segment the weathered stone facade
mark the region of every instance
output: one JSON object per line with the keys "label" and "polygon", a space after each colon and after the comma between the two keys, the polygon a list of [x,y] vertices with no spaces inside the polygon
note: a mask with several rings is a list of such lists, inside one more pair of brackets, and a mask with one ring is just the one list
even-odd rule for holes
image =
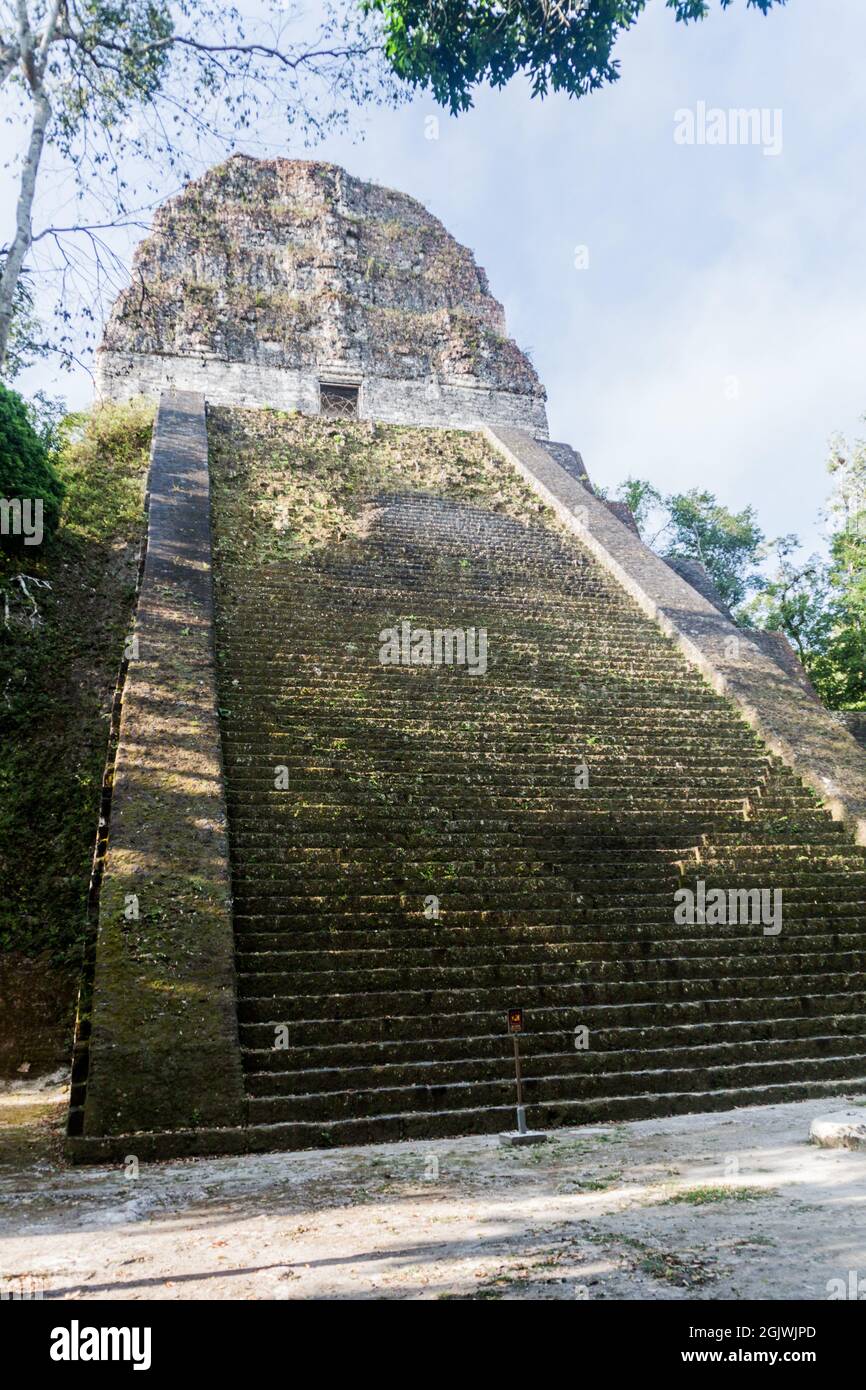
{"label": "weathered stone facade", "polygon": [[546,436],[545,392],[531,363],[507,335],[503,307],[490,295],[485,273],[429,212],[408,196],[355,179],[336,166],[313,161],[259,160],[237,155],[192,184],[158,211],[152,233],[137,249],[131,283],[115,303],[98,357],[99,394],[114,399],[175,389],[198,390],[214,404],[261,405],[318,414],[323,382],[358,387],[358,414],[388,422],[437,426],[511,425]]}

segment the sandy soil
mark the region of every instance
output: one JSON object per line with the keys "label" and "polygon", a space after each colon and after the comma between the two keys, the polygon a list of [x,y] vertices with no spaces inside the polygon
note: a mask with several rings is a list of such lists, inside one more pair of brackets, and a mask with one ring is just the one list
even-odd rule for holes
{"label": "sandy soil", "polygon": [[857,1271],[866,1299],[866,1153],[818,1149],[806,1143],[811,1118],[847,1103],[836,1099],[557,1132],[550,1143],[535,1149],[506,1149],[489,1137],[290,1154],[71,1169],[58,1156],[64,1096],[59,1077],[12,1083],[0,1091],[0,1293],[31,1292],[58,1299],[204,1299],[407,1298],[512,1299],[828,1299],[828,1283]]}

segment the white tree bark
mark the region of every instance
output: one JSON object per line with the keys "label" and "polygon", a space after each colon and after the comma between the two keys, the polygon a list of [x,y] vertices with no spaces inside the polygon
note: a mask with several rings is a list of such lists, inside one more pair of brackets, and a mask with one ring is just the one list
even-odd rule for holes
{"label": "white tree bark", "polygon": [[51,107],[45,83],[45,71],[49,46],[53,40],[62,0],[52,0],[38,47],[34,42],[25,0],[17,0],[18,48],[24,76],[31,95],[33,111],[28,148],[22,168],[16,212],[16,229],[0,274],[0,373],[5,365],[13,315],[15,293],[27,254],[32,244],[32,215],[37,176],[51,115]]}

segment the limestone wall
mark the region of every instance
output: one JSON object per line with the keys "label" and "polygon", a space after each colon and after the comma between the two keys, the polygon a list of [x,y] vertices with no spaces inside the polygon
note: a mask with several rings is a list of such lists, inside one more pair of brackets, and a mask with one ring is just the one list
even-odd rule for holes
{"label": "limestone wall", "polygon": [[105,871],[101,886],[83,1139],[136,1131],[237,1125],[243,1121],[245,1101],[238,1043],[226,810],[214,667],[208,458],[204,406],[201,396],[179,394],[162,399],[154,426],[147,550],[132,652],[123,693]]}
{"label": "limestone wall", "polygon": [[[251,363],[228,362],[206,357],[127,354],[102,350],[97,357],[97,394],[106,399],[122,400],[138,395],[157,397],[164,391],[183,390],[201,392],[211,404],[271,408],[314,415],[319,413],[319,375],[295,369]],[[399,380],[373,376],[361,379],[359,417],[391,423],[426,427],[473,428],[486,424],[518,427],[543,437],[548,433],[544,402],[536,397],[464,383]],[[340,373],[333,371],[321,374],[338,380]]]}
{"label": "limestone wall", "polygon": [[351,379],[362,385],[361,415],[395,423],[468,427],[481,423],[512,425],[546,436],[545,391],[530,360],[507,334],[503,306],[491,295],[485,272],[432,214],[408,196],[352,177],[336,166],[315,161],[262,160],[237,155],[191,184],[157,211],[151,233],[136,249],[130,286],[116,299],[106,328],[98,365],[98,392],[109,399],[176,389],[203,391],[214,403],[278,407],[317,413],[319,380]]}

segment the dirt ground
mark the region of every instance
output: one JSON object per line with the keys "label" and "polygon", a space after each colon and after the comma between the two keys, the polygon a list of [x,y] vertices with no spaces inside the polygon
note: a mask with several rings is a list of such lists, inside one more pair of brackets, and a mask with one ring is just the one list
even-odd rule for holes
{"label": "dirt ground", "polygon": [[64,1166],[59,1153],[65,1096],[60,1076],[6,1083],[0,1093],[0,1292],[60,1299],[612,1299],[826,1299],[854,1276],[866,1300],[866,1152],[822,1150],[806,1143],[811,1117],[854,1103],[866,1106],[866,1095],[558,1132],[541,1148],[508,1149],[491,1137],[260,1156],[75,1169]]}

